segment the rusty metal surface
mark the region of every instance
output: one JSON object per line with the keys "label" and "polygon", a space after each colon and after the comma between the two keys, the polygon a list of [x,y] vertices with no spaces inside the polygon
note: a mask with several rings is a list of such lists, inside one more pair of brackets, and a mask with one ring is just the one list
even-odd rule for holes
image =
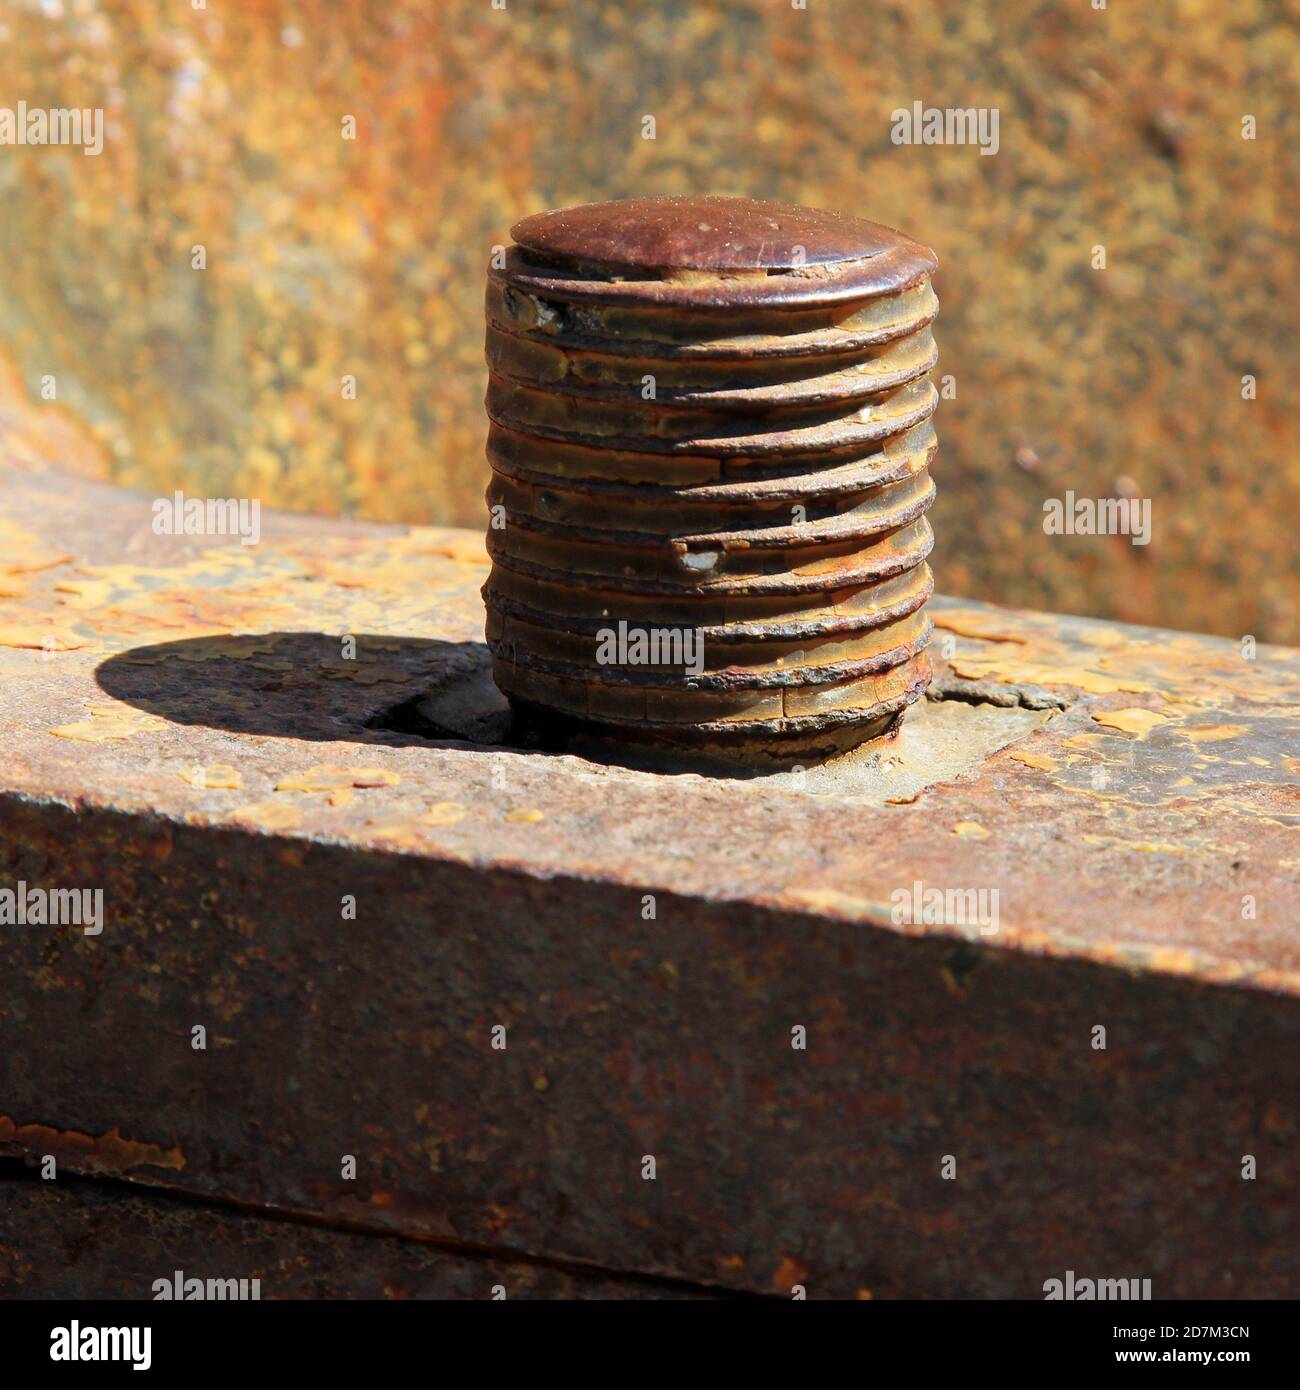
{"label": "rusty metal surface", "polygon": [[[484,669],[481,541],[463,532],[266,524],[260,547],[150,537],[148,500],[6,468],[0,652],[0,881],[104,888],[105,930],[0,926],[0,1149],[30,1158],[54,1151],[68,1168],[423,1236],[763,1292],[806,1280],[811,1295],[1037,1294],[1066,1268],[1154,1277],[1157,1297],[1295,1293],[1300,959],[1296,914],[1300,653],[1177,634],[935,599],[942,704],[1037,715],[969,770],[880,799],[822,785],[648,772],[416,733],[391,712]],[[1000,890],[1000,928],[894,923],[891,894],[914,883]],[[358,1180],[339,1180],[342,1153],[358,1155]],[[208,1026],[209,1049],[191,1050],[194,1024]],[[507,1025],[509,1050],[492,1050],[493,1025]],[[944,1154],[957,1156],[957,1180],[939,1179]],[[1110,1030],[1106,1052],[1088,1044],[1097,1023]],[[793,1026],[808,1028],[808,1051],[791,1050]]]}
{"label": "rusty metal surface", "polygon": [[[487,347],[492,574],[484,591],[496,682],[530,723],[736,756],[741,761],[823,758],[892,729],[930,681],[928,599],[934,431],[933,253],[890,229],[814,209],[729,198],[653,198],[575,208],[528,218],[512,230],[518,244],[489,278]],[[669,650],[610,661],[610,634],[678,636]]]}
{"label": "rusty metal surface", "polygon": [[[943,362],[959,393],[943,405],[944,462],[931,522],[942,539],[941,590],[1021,605],[1300,645],[1300,590],[1288,517],[1300,514],[1300,335],[1294,332],[1294,287],[1300,277],[1300,33],[1294,0],[1199,0],[1190,24],[1186,0],[1098,5],[1069,0],[788,4],[788,0],[678,0],[637,6],[594,0],[530,0],[500,9],[482,0],[398,0],[339,9],[328,24],[287,17],[282,0],[193,7],[169,0],[6,5],[0,87],[35,101],[33,85],[109,112],[104,151],[8,146],[0,231],[0,451],[28,449],[140,489],[261,497],[263,505],[483,529],[482,266],[516,220],[539,208],[639,192],[725,193],[834,207],[913,232],[940,254]],[[987,159],[972,145],[895,145],[892,112],[917,100],[1001,111],[1000,149]],[[1152,540],[1043,534],[1042,505],[1069,490],[1079,498],[1150,497]],[[358,141],[320,138],[345,112],[358,117]],[[340,398],[341,373],[356,374],[360,402]],[[1109,270],[1090,269],[1094,242],[1107,245]],[[190,268],[195,241],[207,246],[207,269]],[[57,406],[42,397],[45,374],[58,378]],[[1258,400],[1242,400],[1243,374],[1258,381]],[[1241,139],[1245,114],[1258,121],[1258,139]]]}
{"label": "rusty metal surface", "polygon": [[746,310],[762,323],[765,310],[841,310],[857,301],[857,313],[867,312],[864,301],[914,288],[939,267],[933,251],[890,227],[827,210],[742,198],[696,196],[635,198],[563,209],[524,218],[510,230],[518,249],[507,259],[507,281],[576,306],[603,304],[641,308],[640,327],[655,319],[644,310]]}
{"label": "rusty metal surface", "polygon": [[[715,271],[786,270],[806,265],[831,266],[893,253],[908,240],[892,229],[837,212],[782,203],[713,196],[690,197],[664,196],[591,204],[537,214],[520,220],[510,230],[515,243],[532,255],[563,261],[589,261],[644,272],[674,268]],[[925,249],[911,242],[916,258],[937,264]]]}
{"label": "rusty metal surface", "polygon": [[160,1295],[157,1280],[196,1296],[194,1281],[222,1281],[222,1294],[232,1299],[239,1290],[225,1281],[246,1281],[245,1297],[256,1279],[258,1299],[364,1299],[381,1300],[456,1299],[675,1299],[702,1295],[671,1283],[605,1275],[598,1271],[505,1260],[391,1236],[329,1229],[132,1189],[118,1182],[0,1181],[0,1298],[152,1300]]}

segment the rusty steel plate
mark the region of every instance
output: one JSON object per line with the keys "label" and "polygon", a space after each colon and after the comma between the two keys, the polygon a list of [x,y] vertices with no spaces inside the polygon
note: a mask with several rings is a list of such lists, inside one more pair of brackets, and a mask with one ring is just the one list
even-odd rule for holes
{"label": "rusty steel plate", "polygon": [[[492,702],[479,591],[490,566],[478,535],[264,516],[260,545],[150,533],[150,500],[44,471],[2,468],[3,596],[0,607],[0,884],[103,891],[102,932],[31,922],[0,924],[0,1152],[132,1188],[486,1251],[771,1295],[1039,1297],[1052,1276],[1151,1277],[1155,1298],[1295,1295],[1300,1254],[1295,1201],[1300,1097],[1300,652],[933,597],[935,679],[893,743],[799,775],[673,775],[514,745]],[[998,897],[996,917],[911,914],[928,890]]]}

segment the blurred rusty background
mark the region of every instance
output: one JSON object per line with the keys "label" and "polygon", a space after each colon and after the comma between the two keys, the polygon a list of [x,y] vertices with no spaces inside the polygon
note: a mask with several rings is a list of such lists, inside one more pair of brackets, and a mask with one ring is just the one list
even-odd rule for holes
{"label": "blurred rusty background", "polygon": [[[518,217],[546,207],[648,193],[733,193],[829,207],[898,226],[939,251],[940,368],[958,387],[940,411],[935,569],[943,591],[1287,643],[1300,640],[1293,520],[1300,512],[1296,246],[1300,245],[1299,0],[1148,0],[1095,10],[1090,1],[908,0],[686,0],[626,5],[589,0],[440,0],[190,3],[185,0],[20,0],[0,12],[0,105],[103,106],[107,143],[97,159],[70,148],[0,147],[0,451],[41,456],[154,493],[259,497],[266,504],[395,520],[483,524],[483,292],[486,260]],[[1131,494],[1152,499],[1153,541],[1043,535],[1042,502],[1072,489],[1081,498]],[[890,113],[913,104],[998,108],[1000,148],[893,145]],[[1258,400],[1242,400],[1242,375],[1257,377]],[[1258,120],[1258,139],[1242,139],[1244,115]],[[1096,244],[1106,246],[1107,270],[1090,267]]]}

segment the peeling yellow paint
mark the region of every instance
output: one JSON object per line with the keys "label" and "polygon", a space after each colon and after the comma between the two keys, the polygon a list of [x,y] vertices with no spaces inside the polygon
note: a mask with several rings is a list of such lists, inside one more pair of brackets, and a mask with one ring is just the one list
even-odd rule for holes
{"label": "peeling yellow paint", "polygon": [[51,546],[43,539],[7,519],[0,519],[0,574],[14,575],[36,573],[71,561],[74,557]]}
{"label": "peeling yellow paint", "polygon": [[530,824],[539,822],[544,819],[544,813],[540,810],[532,808],[514,808],[506,814],[505,819],[508,823],[517,824]]}
{"label": "peeling yellow paint", "polygon": [[1079,635],[1081,640],[1088,645],[1109,648],[1116,648],[1128,645],[1129,639],[1122,633],[1111,627],[1097,627],[1083,630]]}
{"label": "peeling yellow paint", "polygon": [[1226,741],[1247,732],[1249,726],[1242,724],[1224,724],[1226,725],[1210,726],[1181,730],[1182,735],[1195,743]]}
{"label": "peeling yellow paint", "polygon": [[225,660],[239,660],[257,655],[264,656],[272,654],[275,648],[274,640],[265,636],[223,633],[189,640],[184,647],[176,649],[175,658],[190,663]]}
{"label": "peeling yellow paint", "polygon": [[827,911],[840,914],[852,919],[880,922],[890,920],[891,909],[889,905],[872,901],[834,889],[824,888],[794,888],[784,895],[791,904],[820,912]]}
{"label": "peeling yellow paint", "polygon": [[84,648],[88,643],[63,629],[58,629],[48,624],[30,624],[10,623],[0,625],[0,645],[14,648],[50,651],[66,651]]}
{"label": "peeling yellow paint", "polygon": [[1058,765],[1056,761],[1051,755],[1044,753],[1035,753],[1019,750],[1011,752],[1009,756],[1014,760],[1028,767],[1049,772],[1056,770]]}
{"label": "peeling yellow paint", "polygon": [[1081,838],[1086,843],[1122,851],[1140,853],[1154,853],[1186,855],[1196,852],[1185,846],[1161,842],[1137,841],[1127,841],[1114,837],[1091,834],[1084,834]]}
{"label": "peeling yellow paint", "polygon": [[288,775],[275,783],[274,791],[330,792],[353,787],[368,788],[399,785],[401,775],[384,769],[342,766],[330,764],[317,764],[300,773]]}
{"label": "peeling yellow paint", "polygon": [[1138,707],[1119,710],[1094,712],[1091,717],[1098,724],[1122,731],[1144,736],[1154,728],[1168,722],[1167,716],[1158,712]]}
{"label": "peeling yellow paint", "polygon": [[1063,741],[1067,746],[1082,748],[1089,751],[1106,750],[1114,742],[1107,735],[1091,732],[1082,732],[1070,736]]}
{"label": "peeling yellow paint", "polygon": [[950,668],[964,679],[981,680],[991,679],[1002,683],[1031,684],[1049,687],[1066,686],[1078,688],[1089,693],[1155,693],[1155,686],[1131,676],[1113,674],[1091,668],[1033,660],[1017,661],[1013,656],[996,654],[975,656],[961,655],[950,660]]}
{"label": "peeling yellow paint", "polygon": [[990,838],[990,832],[983,826],[976,822],[970,821],[963,821],[955,824],[952,829],[952,834],[961,837],[982,840]]}
{"label": "peeling yellow paint", "polygon": [[409,821],[400,821],[375,825],[368,832],[371,839],[406,848],[422,848],[425,843],[414,823]]}
{"label": "peeling yellow paint", "polygon": [[184,770],[178,774],[182,781],[197,789],[238,789],[242,787],[242,777],[238,770],[227,764],[210,764],[205,766],[200,765]]}
{"label": "peeling yellow paint", "polygon": [[319,662],[319,668],[324,675],[339,679],[345,679],[360,685],[373,685],[383,683],[408,683],[414,679],[412,674],[391,663],[380,664],[339,658],[330,658]]}
{"label": "peeling yellow paint", "polygon": [[110,600],[113,590],[112,586],[108,581],[89,578],[62,580],[54,585],[55,591],[72,596],[74,601],[69,602],[69,606],[75,608],[99,608],[105,606]]}
{"label": "peeling yellow paint", "polygon": [[270,830],[286,829],[297,824],[300,818],[298,811],[287,803],[268,800],[252,803],[231,813],[228,819],[234,822],[245,824],[255,828]]}
{"label": "peeling yellow paint", "polygon": [[169,727],[168,721],[126,705],[112,705],[92,704],[87,706],[91,719],[55,727],[48,731],[53,735],[60,738],[92,743],[116,739],[125,739],[137,733],[161,731]]}
{"label": "peeling yellow paint", "polygon": [[1025,644],[1030,640],[1024,635],[1005,631],[1006,623],[979,612],[971,610],[947,610],[933,614],[933,622],[935,627],[963,636],[989,641]]}

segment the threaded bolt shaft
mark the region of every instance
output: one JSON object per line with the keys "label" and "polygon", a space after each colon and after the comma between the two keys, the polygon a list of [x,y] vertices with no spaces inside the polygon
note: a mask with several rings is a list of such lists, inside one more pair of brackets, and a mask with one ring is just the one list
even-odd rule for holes
{"label": "threaded bolt shaft", "polygon": [[826,757],[891,730],[928,683],[930,507],[935,433],[933,252],[889,228],[812,209],[726,198],[659,198],[595,205],[531,217],[514,226],[504,266],[488,274],[487,321],[491,573],[484,590],[495,681],[521,716],[542,727],[732,758],[750,764]]}

